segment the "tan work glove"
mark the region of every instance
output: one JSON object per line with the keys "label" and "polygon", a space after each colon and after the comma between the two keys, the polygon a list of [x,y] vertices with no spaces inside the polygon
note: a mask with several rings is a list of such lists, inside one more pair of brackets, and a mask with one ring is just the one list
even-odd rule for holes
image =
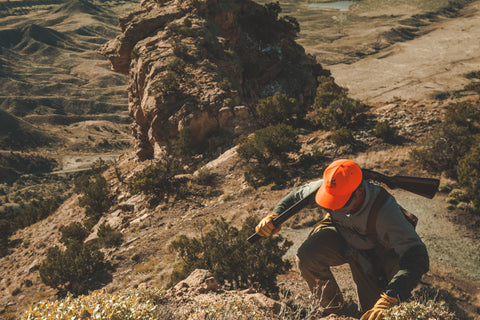
{"label": "tan work glove", "polygon": [[278,216],[278,214],[276,213],[270,213],[260,221],[258,225],[256,226],[255,231],[257,234],[263,237],[268,236],[275,234],[279,232],[281,228],[281,225],[275,227],[272,221],[272,220]]}
{"label": "tan work glove", "polygon": [[382,313],[386,310],[391,308],[399,303],[399,300],[395,298],[387,296],[385,293],[382,293],[379,300],[375,304],[372,309],[368,310],[360,319],[361,320],[379,320],[383,319]]}

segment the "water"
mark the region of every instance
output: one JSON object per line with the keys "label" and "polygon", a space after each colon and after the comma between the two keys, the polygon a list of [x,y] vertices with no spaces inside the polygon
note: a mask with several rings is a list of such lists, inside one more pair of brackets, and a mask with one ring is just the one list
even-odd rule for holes
{"label": "water", "polygon": [[331,10],[348,11],[350,6],[351,5],[355,3],[354,1],[334,1],[336,2],[318,3],[313,3],[309,4],[309,7],[318,9],[323,10]]}

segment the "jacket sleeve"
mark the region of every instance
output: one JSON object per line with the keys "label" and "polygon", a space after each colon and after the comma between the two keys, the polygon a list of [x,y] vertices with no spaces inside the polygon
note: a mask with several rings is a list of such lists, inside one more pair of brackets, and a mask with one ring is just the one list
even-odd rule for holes
{"label": "jacket sleeve", "polygon": [[414,289],[419,282],[423,274],[429,270],[429,257],[425,246],[419,245],[410,248],[400,257],[399,264],[399,270],[388,284],[385,290],[385,292],[388,296],[400,298],[401,302],[409,298],[413,289]]}
{"label": "jacket sleeve", "polygon": [[[297,202],[304,199],[308,195],[319,188],[323,182],[323,179],[314,181],[300,187],[294,189],[288,194],[283,198],[280,201],[273,210],[273,212],[280,214],[293,205]],[[312,205],[314,202],[312,198]]]}
{"label": "jacket sleeve", "polygon": [[377,220],[377,236],[379,241],[384,247],[393,249],[399,257],[399,270],[387,285],[385,289],[385,293],[390,296],[399,298],[401,300],[405,300],[409,298],[412,291],[419,282],[421,278],[429,269],[429,256],[425,245],[420,238],[414,228],[405,218],[398,205],[393,197],[389,198],[381,209],[380,213]]}

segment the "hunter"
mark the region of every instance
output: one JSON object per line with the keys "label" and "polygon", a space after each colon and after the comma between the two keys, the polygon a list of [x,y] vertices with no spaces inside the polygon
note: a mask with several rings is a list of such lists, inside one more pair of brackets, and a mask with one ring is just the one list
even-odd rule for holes
{"label": "hunter", "polygon": [[321,315],[343,312],[344,300],[330,267],[348,263],[356,286],[359,299],[359,309],[363,314],[360,320],[381,320],[383,311],[409,298],[412,291],[429,268],[429,259],[426,247],[416,232],[414,227],[405,217],[396,200],[379,185],[363,179],[361,167],[352,160],[340,159],[330,164],[323,173],[323,178],[295,189],[283,198],[269,215],[262,219],[256,228],[256,233],[263,237],[279,233],[281,226],[274,226],[272,221],[280,213],[316,190],[315,197],[316,204],[324,209],[325,214],[322,220],[315,226],[310,234],[297,251],[297,261],[300,272],[312,292],[316,294],[323,309]]}

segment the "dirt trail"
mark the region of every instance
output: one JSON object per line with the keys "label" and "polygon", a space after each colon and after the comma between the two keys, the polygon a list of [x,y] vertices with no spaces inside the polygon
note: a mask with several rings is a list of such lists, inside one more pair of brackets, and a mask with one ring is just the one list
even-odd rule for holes
{"label": "dirt trail", "polygon": [[342,64],[332,65],[328,67],[339,84],[348,88],[353,97],[374,102],[389,100],[395,96],[407,99],[413,99],[417,100],[428,99],[432,94],[461,89],[469,81],[462,76],[471,71],[476,71],[480,69],[480,18],[480,2],[476,1],[462,10],[464,15],[458,18],[445,20],[438,23],[434,31],[413,40],[396,44],[383,51],[352,64]]}
{"label": "dirt trail", "polygon": [[446,211],[445,195],[436,195],[433,200],[426,199],[408,192],[400,191],[392,192],[400,204],[420,218],[417,228],[418,232],[428,249],[432,262],[433,268],[447,268],[450,272],[452,276],[463,278],[480,283],[480,243],[474,239],[469,238],[466,234],[465,228],[448,220],[448,215]]}

